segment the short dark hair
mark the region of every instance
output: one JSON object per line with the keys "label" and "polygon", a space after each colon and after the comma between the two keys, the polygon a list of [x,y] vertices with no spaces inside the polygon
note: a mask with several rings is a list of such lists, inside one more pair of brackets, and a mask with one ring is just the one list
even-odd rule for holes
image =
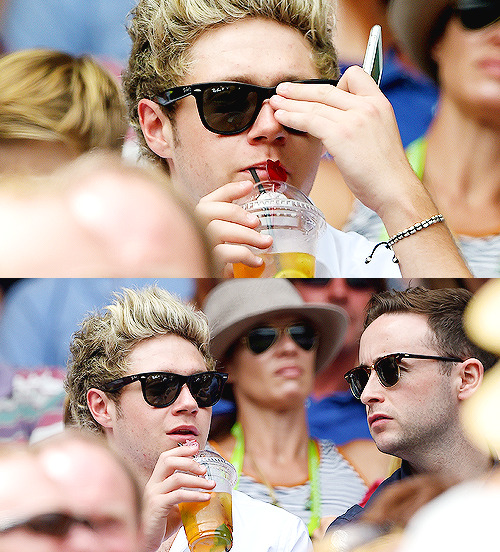
{"label": "short dark hair", "polygon": [[470,358],[475,358],[481,361],[486,371],[497,362],[497,357],[474,344],[468,337],[463,326],[463,315],[466,307],[472,296],[471,292],[462,288],[451,288],[429,289],[418,287],[414,287],[404,290],[392,290],[375,294],[368,300],[364,325],[365,329],[375,320],[383,314],[406,313],[414,313],[426,316],[429,327],[433,334],[435,345],[440,355],[458,357],[463,359]]}

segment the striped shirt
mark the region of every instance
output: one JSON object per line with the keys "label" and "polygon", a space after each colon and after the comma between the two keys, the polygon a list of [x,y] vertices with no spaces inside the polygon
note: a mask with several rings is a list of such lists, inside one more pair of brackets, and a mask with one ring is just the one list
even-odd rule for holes
{"label": "striped shirt", "polygon": [[[461,235],[454,236],[457,245],[474,277],[500,277],[500,234],[481,237],[476,237]],[[353,209],[347,222],[343,229],[346,232],[353,231],[364,236],[368,239],[375,242],[387,240],[387,233],[382,221],[376,213],[365,206],[356,199]]]}
{"label": "striped shirt", "polygon": [[[340,453],[332,442],[325,440],[319,440],[320,458],[319,477],[321,500],[321,510],[320,517],[341,515],[352,505],[361,501],[365,494],[367,489],[364,483],[358,474]],[[302,519],[307,526],[311,517],[310,504],[310,485],[308,481],[303,484],[289,487],[281,486],[275,486],[274,491],[279,505]],[[237,489],[254,498],[272,504],[272,499],[265,484],[259,482],[242,472]]]}

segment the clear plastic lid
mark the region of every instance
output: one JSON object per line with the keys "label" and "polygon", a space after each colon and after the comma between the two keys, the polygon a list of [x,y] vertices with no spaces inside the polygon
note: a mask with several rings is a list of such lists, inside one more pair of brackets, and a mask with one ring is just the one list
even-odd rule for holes
{"label": "clear plastic lid", "polygon": [[293,226],[299,226],[319,232],[323,231],[327,225],[323,214],[302,191],[285,182],[268,180],[256,183],[251,193],[236,202],[260,218],[264,227]]}
{"label": "clear plastic lid", "polygon": [[208,450],[201,450],[194,456],[194,460],[203,465],[207,468],[206,478],[213,479],[221,478],[228,481],[231,487],[236,483],[237,476],[235,467],[229,462],[216,452]]}

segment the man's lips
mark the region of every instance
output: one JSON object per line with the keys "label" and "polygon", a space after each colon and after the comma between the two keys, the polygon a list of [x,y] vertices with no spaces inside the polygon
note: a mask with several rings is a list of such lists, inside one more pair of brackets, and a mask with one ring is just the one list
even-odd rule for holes
{"label": "man's lips", "polygon": [[373,414],[368,417],[368,423],[370,427],[374,424],[380,421],[392,419],[388,416],[384,414]]}
{"label": "man's lips", "polygon": [[168,435],[188,439],[200,435],[198,430],[195,426],[187,425],[183,425],[175,428],[168,432]]}
{"label": "man's lips", "polygon": [[[250,166],[243,170],[251,174],[249,169],[254,169],[258,176],[260,180],[269,180],[270,178],[267,167],[267,162],[261,162],[263,163],[258,163]],[[287,171],[286,174],[288,174]]]}

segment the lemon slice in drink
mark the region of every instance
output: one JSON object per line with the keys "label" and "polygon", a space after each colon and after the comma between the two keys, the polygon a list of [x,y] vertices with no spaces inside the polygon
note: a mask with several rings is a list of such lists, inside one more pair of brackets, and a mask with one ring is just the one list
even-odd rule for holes
{"label": "lemon slice in drink", "polygon": [[308,275],[303,272],[296,269],[295,269],[288,268],[290,269],[285,269],[280,271],[274,275],[274,278],[306,278],[307,276]]}

